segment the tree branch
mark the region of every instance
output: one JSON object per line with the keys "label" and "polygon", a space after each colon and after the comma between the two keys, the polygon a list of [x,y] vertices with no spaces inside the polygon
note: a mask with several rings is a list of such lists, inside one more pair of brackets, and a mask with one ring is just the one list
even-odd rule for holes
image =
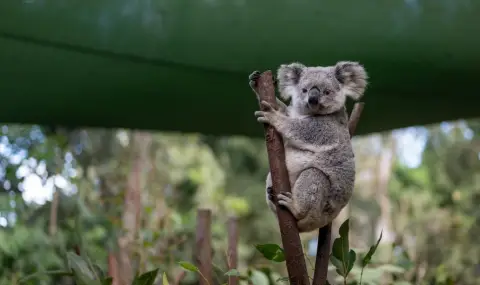
{"label": "tree branch", "polygon": [[[324,227],[319,229],[317,246],[317,250],[315,266],[314,275],[312,285],[322,285],[326,284],[327,279],[330,250],[331,239],[332,223],[330,223]],[[354,134],[364,107],[364,102],[360,102],[355,104],[350,117],[348,125],[350,136],[352,138]]]}
{"label": "tree branch", "polygon": [[[278,206],[275,198],[276,209],[283,247],[285,251],[286,264],[290,282],[293,285],[305,285],[310,284],[299,234],[295,219],[291,213],[286,209]],[[265,124],[265,136],[271,175],[273,192],[275,197],[282,192],[291,192],[287,169],[285,163],[285,154],[283,140],[281,136],[272,126]],[[269,102],[272,106],[276,106],[275,90],[272,76],[272,72],[268,70],[261,74],[256,86],[255,90],[259,97],[258,99]],[[264,111],[263,106],[259,107]]]}

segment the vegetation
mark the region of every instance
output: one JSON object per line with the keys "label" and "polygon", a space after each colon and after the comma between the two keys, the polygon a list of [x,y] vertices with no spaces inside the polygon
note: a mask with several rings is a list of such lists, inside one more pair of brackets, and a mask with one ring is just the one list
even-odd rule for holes
{"label": "vegetation", "polygon": [[[225,284],[228,276],[239,275],[242,282],[257,284],[284,283],[286,274],[276,219],[265,204],[264,182],[268,167],[264,140],[239,137],[218,138],[193,134],[154,133],[125,130],[82,129],[71,130],[37,126],[3,125],[0,141],[0,284],[61,284],[92,284],[91,277],[108,285],[109,259],[117,262],[119,277],[131,284],[135,277],[134,272],[141,272],[134,284],[196,284],[202,278],[194,264],[196,211],[198,207],[212,209],[212,241],[215,284]],[[333,233],[340,233],[333,245],[329,279],[332,284],[477,284],[480,280],[480,246],[476,241],[480,233],[480,211],[477,206],[480,202],[480,120],[445,123],[355,138],[353,143],[356,152],[358,173],[354,198],[337,219]],[[238,217],[240,232],[238,251],[238,268],[232,271],[227,268],[227,230],[225,224],[230,216]],[[418,151],[419,164],[411,166],[404,153],[417,152],[410,143],[405,150],[404,140],[409,137],[424,144]],[[316,233],[301,235],[309,265],[312,259],[310,243],[315,241]]]}

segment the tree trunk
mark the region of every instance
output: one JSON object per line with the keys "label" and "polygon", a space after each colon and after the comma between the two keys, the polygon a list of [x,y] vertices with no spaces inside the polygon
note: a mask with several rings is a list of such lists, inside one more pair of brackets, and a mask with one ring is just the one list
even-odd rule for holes
{"label": "tree trunk", "polygon": [[125,190],[124,211],[122,219],[124,234],[118,239],[119,253],[118,267],[120,275],[119,285],[128,285],[132,283],[134,270],[133,257],[133,252],[132,247],[136,240],[138,231],[140,227],[141,215],[141,200],[142,178],[145,169],[151,141],[151,135],[147,133],[134,131],[131,148],[132,152],[132,167],[127,179],[127,186]]}
{"label": "tree trunk", "polygon": [[[380,209],[380,215],[375,228],[375,239],[377,239],[383,230],[382,240],[381,243],[386,244],[392,244],[395,239],[395,234],[393,229],[393,225],[391,213],[391,203],[388,192],[388,187],[391,176],[394,163],[394,149],[395,147],[393,135],[391,134],[386,138],[384,140],[383,147],[380,154],[378,163],[377,174],[378,172],[377,181],[377,192],[376,199]],[[392,256],[390,251],[385,251],[382,255],[382,260],[385,262],[389,262]],[[389,276],[384,275],[382,278],[381,284],[390,284],[391,281]]]}
{"label": "tree trunk", "polygon": [[388,184],[389,184],[395,160],[394,151],[395,145],[393,136],[390,134],[384,141],[384,146],[381,152],[378,163],[377,190],[376,199],[381,211],[380,216],[377,222],[375,236],[376,234],[375,240],[377,239],[383,229],[382,243],[392,243],[395,238],[395,234],[393,230],[393,226],[391,214],[391,204],[388,192]]}

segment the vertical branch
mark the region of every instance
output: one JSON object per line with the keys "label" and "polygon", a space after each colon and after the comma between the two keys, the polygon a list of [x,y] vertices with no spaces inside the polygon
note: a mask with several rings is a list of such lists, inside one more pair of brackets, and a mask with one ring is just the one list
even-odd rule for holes
{"label": "vertical branch", "polygon": [[125,233],[118,238],[119,254],[118,264],[119,272],[119,285],[126,285],[131,283],[134,277],[133,275],[134,263],[133,255],[134,251],[134,244],[137,237],[140,226],[141,216],[141,198],[143,175],[148,169],[146,163],[151,141],[151,136],[144,132],[134,131],[132,138],[132,144],[130,161],[132,166],[127,176],[127,186],[125,190],[124,201],[124,210],[122,218],[122,226]]}
{"label": "vertical branch", "polygon": [[[286,263],[290,284],[299,285],[303,285],[310,284],[298,229],[296,225],[296,221],[292,214],[286,209],[278,206],[277,202],[275,201],[277,208],[277,213],[283,247],[285,251]],[[285,154],[283,140],[279,133],[270,125],[265,125],[265,136],[271,175],[273,192],[275,196],[283,192],[291,192],[287,169],[285,163]],[[265,71],[260,76],[257,82],[256,92],[261,100],[269,102],[272,106],[276,106],[276,101],[274,85],[271,71]],[[263,106],[259,106],[263,109]]]}
{"label": "vertical branch", "polygon": [[[238,264],[238,252],[237,254],[238,246],[238,240],[239,236],[238,227],[238,221],[236,217],[230,217],[228,221],[228,254],[227,258],[228,264],[228,269],[237,269]],[[228,285],[238,285],[238,276],[229,276],[228,281]]]}
{"label": "vertical branch", "polygon": [[[317,249],[314,274],[312,285],[322,285],[326,284],[328,271],[328,265],[330,252],[331,240],[332,227],[332,223],[329,223],[328,225],[320,229],[319,229]],[[351,113],[348,125],[350,136],[351,138],[354,134],[359,120],[364,107],[364,103],[356,103]]]}
{"label": "vertical branch", "polygon": [[312,285],[325,285],[327,280],[330,249],[332,229],[332,223],[330,223],[324,227],[319,229],[318,233],[317,246],[317,250],[315,262],[314,276],[313,278]]}
{"label": "vertical branch", "polygon": [[206,209],[199,209],[197,212],[196,244],[196,262],[200,272],[202,276],[200,279],[200,285],[212,285],[212,259],[211,236],[211,211]]}

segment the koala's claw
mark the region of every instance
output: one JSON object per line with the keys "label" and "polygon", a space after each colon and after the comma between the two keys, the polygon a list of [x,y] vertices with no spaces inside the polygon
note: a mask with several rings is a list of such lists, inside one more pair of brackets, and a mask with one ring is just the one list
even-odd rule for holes
{"label": "koala's claw", "polygon": [[269,124],[269,120],[267,119],[265,115],[266,115],[266,112],[262,111],[256,111],[255,114],[256,118],[257,116],[257,120],[260,124],[261,123]]}
{"label": "koala's claw", "polygon": [[253,71],[249,76],[249,84],[252,89],[256,88],[257,86],[257,82],[261,74],[259,71]]}
{"label": "koala's claw", "polygon": [[255,113],[254,113],[256,117],[260,117],[265,116],[265,112],[263,111],[255,111]]}
{"label": "koala's claw", "polygon": [[272,76],[273,83],[275,87],[278,86],[278,79],[274,76]]}
{"label": "koala's claw", "polygon": [[261,72],[259,71],[253,71],[249,76],[249,80],[254,81],[258,80],[259,76],[260,78]]}
{"label": "koala's claw", "polygon": [[273,201],[274,200],[273,189],[272,187],[269,187],[265,190],[267,190],[268,199],[271,201]]}

